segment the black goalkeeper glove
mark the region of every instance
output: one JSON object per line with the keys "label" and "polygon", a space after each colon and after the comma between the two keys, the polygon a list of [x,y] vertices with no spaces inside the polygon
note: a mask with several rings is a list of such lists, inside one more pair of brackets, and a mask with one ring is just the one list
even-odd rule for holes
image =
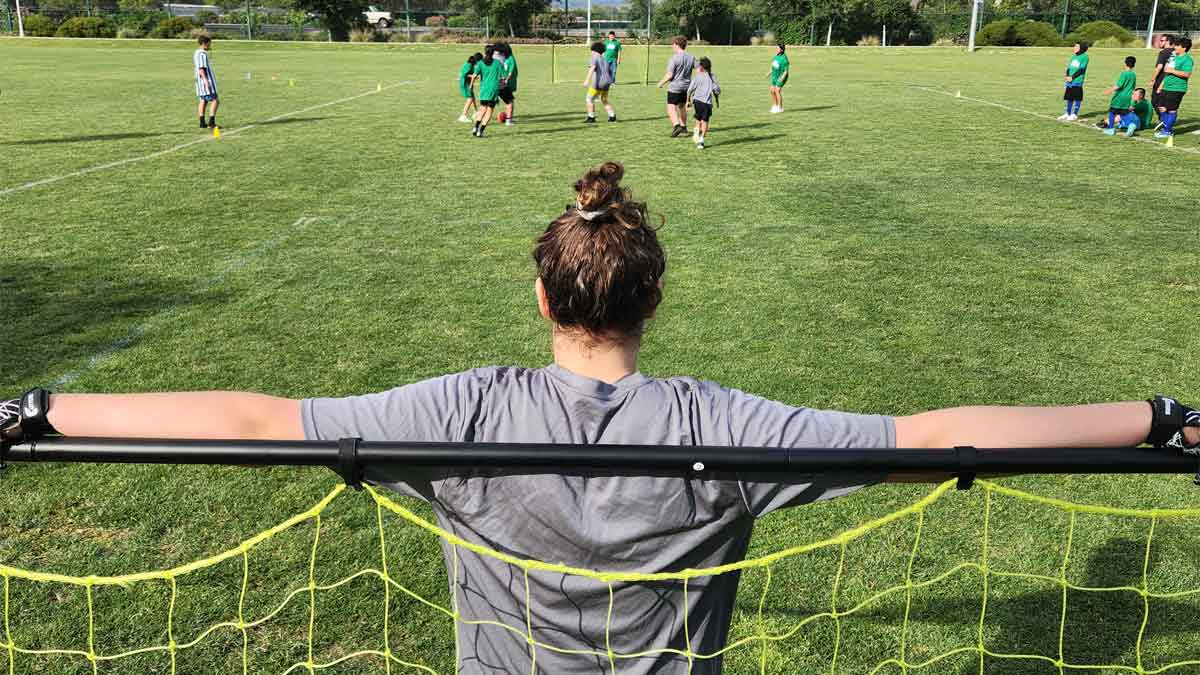
{"label": "black goalkeeper glove", "polygon": [[0,445],[6,449],[12,445],[38,439],[58,433],[48,420],[50,393],[44,389],[37,388],[27,391],[19,398],[0,402]]}
{"label": "black goalkeeper glove", "polygon": [[1200,455],[1200,442],[1189,444],[1184,432],[1185,427],[1200,427],[1200,412],[1180,403],[1174,399],[1160,395],[1148,401],[1153,410],[1151,428],[1145,442],[1157,448],[1173,448],[1191,455]]}

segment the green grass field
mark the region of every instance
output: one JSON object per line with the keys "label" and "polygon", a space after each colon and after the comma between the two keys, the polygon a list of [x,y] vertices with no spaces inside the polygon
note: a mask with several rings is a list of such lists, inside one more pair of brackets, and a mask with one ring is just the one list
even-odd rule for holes
{"label": "green grass field", "polygon": [[[611,158],[626,163],[628,183],[666,222],[660,233],[669,256],[665,303],[648,333],[641,370],[652,375],[691,374],[799,405],[900,414],[969,403],[1048,404],[1149,397],[1157,391],[1200,400],[1195,322],[1200,296],[1195,250],[1199,137],[1181,132],[1173,149],[1055,122],[1066,50],[794,49],[786,115],[767,115],[770,48],[705,48],[725,89],[705,151],[668,136],[661,91],[640,85],[644,52],[630,48],[613,96],[621,122],[582,126],[584,50],[559,52],[559,84],[552,83],[549,49],[520,46],[519,125],[472,139],[452,83],[467,47],[217,43],[212,58],[221,87],[224,136],[215,142],[196,129],[189,43],[0,40],[0,227],[8,249],[0,268],[4,325],[0,394],[42,384],[73,392],[246,389],[296,397],[360,393],[490,363],[542,366],[550,360],[548,333],[532,302],[531,240],[572,197],[571,184],[586,166]],[[0,563],[44,572],[108,575],[167,568],[220,552],[312,505],[338,482],[325,470],[19,464],[5,470],[0,499]],[[990,650],[1058,656],[1059,627],[1066,663],[1116,665],[1146,672],[1200,656],[1195,643],[1200,598],[1152,599],[1137,664],[1144,598],[1134,591],[1068,592],[1065,625],[1059,584],[993,577],[982,638]],[[911,664],[975,643],[981,603],[980,575],[963,573],[914,592],[904,649]],[[1057,577],[1064,566],[1065,512],[996,496],[989,539],[989,567]],[[1065,575],[1079,587],[1141,586],[1148,521],[1080,514]],[[758,555],[829,536],[918,500],[930,487],[883,486],[834,502],[775,514],[761,521],[751,552]],[[87,596],[81,588],[12,579],[7,636],[24,649],[87,649]],[[169,586],[154,582],[95,591],[95,646],[100,655],[166,644]],[[1003,484],[1079,502],[1137,508],[1184,508],[1198,501],[1190,477],[1007,478]],[[315,661],[383,646],[380,582],[364,578],[317,596]],[[947,494],[927,515],[912,579],[931,579],[962,561],[980,561],[983,495]],[[316,580],[330,583],[379,562],[375,505],[363,494],[344,493],[323,518]],[[769,632],[780,633],[828,607],[836,549],[777,564],[765,609]],[[276,537],[251,555],[244,615],[260,617],[309,580],[310,526]],[[911,519],[878,530],[848,549],[841,603],[851,604],[904,580],[915,531]],[[843,620],[837,672],[863,673],[899,653],[905,598],[889,595]],[[243,566],[239,557],[180,582],[174,618],[178,643],[237,615]],[[449,621],[393,593],[390,642],[396,656],[454,673]],[[1157,522],[1146,578],[1154,591],[1195,589],[1200,526],[1187,520]],[[434,538],[389,519],[388,543],[393,575],[427,598],[446,605],[446,579]],[[278,673],[307,658],[308,601],[302,597],[249,636],[250,672]],[[828,672],[834,622],[820,619],[766,649],[768,673]],[[242,634],[222,629],[179,656],[179,673],[241,672]],[[1089,120],[1102,113],[1125,50],[1094,50],[1083,111]],[[91,673],[87,659],[17,654],[11,673]],[[746,573],[733,634],[754,633],[764,573]],[[97,665],[103,673],[169,673],[167,655],[151,653]],[[987,673],[1060,673],[1053,663],[986,658]],[[920,672],[979,673],[978,655],[964,652]],[[731,653],[726,672],[759,673],[758,645]],[[384,672],[381,659],[350,659],[324,673]],[[1180,131],[1197,130],[1200,102],[1185,101]],[[668,52],[650,54],[651,80],[659,77]]]}

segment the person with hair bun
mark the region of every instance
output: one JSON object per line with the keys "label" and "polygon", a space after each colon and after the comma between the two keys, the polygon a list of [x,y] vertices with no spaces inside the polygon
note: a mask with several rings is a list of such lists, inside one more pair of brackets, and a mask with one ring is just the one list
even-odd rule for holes
{"label": "person with hair bun", "polygon": [[[51,434],[102,437],[329,440],[356,437],[369,441],[691,445],[796,448],[1098,447],[1149,444],[1177,449],[1200,447],[1200,413],[1171,399],[1057,407],[964,407],[899,417],[801,408],[688,376],[650,377],[637,369],[646,326],[663,303],[667,258],[645,204],[622,185],[623,166],[610,161],[587,170],[574,185],[574,201],[538,235],[533,245],[533,300],[551,335],[552,364],[541,368],[491,365],[359,396],[299,400],[232,392],[113,395],[51,394],[40,389],[0,404],[0,430],[11,444]],[[703,473],[636,475],[617,467],[552,474],[487,468],[383,467],[366,465],[365,481],[428,501],[441,527],[474,544],[514,556],[607,572],[670,573],[735,563],[745,558],[755,520],[775,510],[845,496],[890,477],[870,471],[819,474]],[[600,675],[612,672],[611,657],[623,675],[718,675],[734,609],[739,575],[731,572],[679,583],[608,583],[536,569],[523,576],[515,566],[442,542],[457,619],[456,673],[471,675],[502,673]]]}

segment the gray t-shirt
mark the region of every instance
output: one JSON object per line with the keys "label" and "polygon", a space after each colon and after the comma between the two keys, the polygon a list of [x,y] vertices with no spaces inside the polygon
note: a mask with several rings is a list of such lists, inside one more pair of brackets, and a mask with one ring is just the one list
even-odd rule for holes
{"label": "gray t-shirt", "polygon": [[690,83],[692,74],[695,68],[695,58],[688,52],[680,52],[673,55],[667,66],[667,72],[671,74],[671,78],[667,86],[668,92],[682,93],[687,91]]}
{"label": "gray t-shirt", "polygon": [[699,72],[692,81],[687,91],[694,101],[709,104],[713,103],[714,94],[719,95],[721,91],[719,83],[714,76],[706,72]]}
{"label": "gray t-shirt", "polygon": [[595,69],[594,82],[593,87],[597,90],[605,90],[610,88],[613,83],[613,77],[610,64],[602,55],[592,52],[591,64]]}
{"label": "gray t-shirt", "polygon": [[[428,380],[365,396],[303,400],[301,411],[306,438],[329,440],[355,436],[370,441],[397,441],[697,445],[763,447],[894,447],[895,435],[892,418],[793,407],[692,378],[653,379],[636,372],[611,385],[553,365],[545,368],[487,367]],[[879,475],[743,475],[724,477],[621,476],[605,472],[524,475],[518,470],[401,470],[367,466],[366,480],[430,502],[440,526],[471,542],[519,557],[608,572],[672,572],[735,562],[744,559],[755,518],[780,508],[843,496],[883,478]],[[497,621],[512,627],[516,632],[490,625],[459,623],[459,674],[531,673],[530,648],[526,641],[526,586],[521,569],[460,549],[455,594],[462,621]],[[533,571],[528,576],[533,639],[563,649],[596,651],[604,656],[564,654],[543,648],[536,650],[536,673],[548,675],[602,675],[610,671],[604,639],[609,600],[608,585],[586,578]],[[614,583],[610,644],[617,655],[664,648],[685,650],[683,594],[680,582]],[[688,587],[688,625],[693,652],[711,655],[726,644],[739,576],[725,574],[691,580]],[[663,653],[616,661],[621,674],[687,674],[687,658]],[[695,659],[691,674],[720,674],[721,658]],[[442,542],[448,570],[452,564],[452,549]]]}

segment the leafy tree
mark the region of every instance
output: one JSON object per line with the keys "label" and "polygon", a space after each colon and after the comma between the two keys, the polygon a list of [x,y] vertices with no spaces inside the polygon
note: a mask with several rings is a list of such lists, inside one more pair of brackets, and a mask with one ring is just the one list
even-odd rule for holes
{"label": "leafy tree", "polygon": [[363,14],[369,5],[368,0],[293,0],[292,5],[294,9],[302,10],[316,14],[324,27],[328,29],[333,40],[338,41],[348,41],[351,28],[364,21]]}
{"label": "leafy tree", "polygon": [[507,28],[509,35],[514,37],[520,33],[528,32],[532,17],[536,14],[544,12],[549,8],[549,0],[494,0],[491,5],[491,16],[495,26]]}
{"label": "leafy tree", "polygon": [[657,10],[660,18],[672,20],[681,34],[698,39],[708,39],[712,41],[723,36],[733,18],[733,8],[729,0],[664,0]]}

